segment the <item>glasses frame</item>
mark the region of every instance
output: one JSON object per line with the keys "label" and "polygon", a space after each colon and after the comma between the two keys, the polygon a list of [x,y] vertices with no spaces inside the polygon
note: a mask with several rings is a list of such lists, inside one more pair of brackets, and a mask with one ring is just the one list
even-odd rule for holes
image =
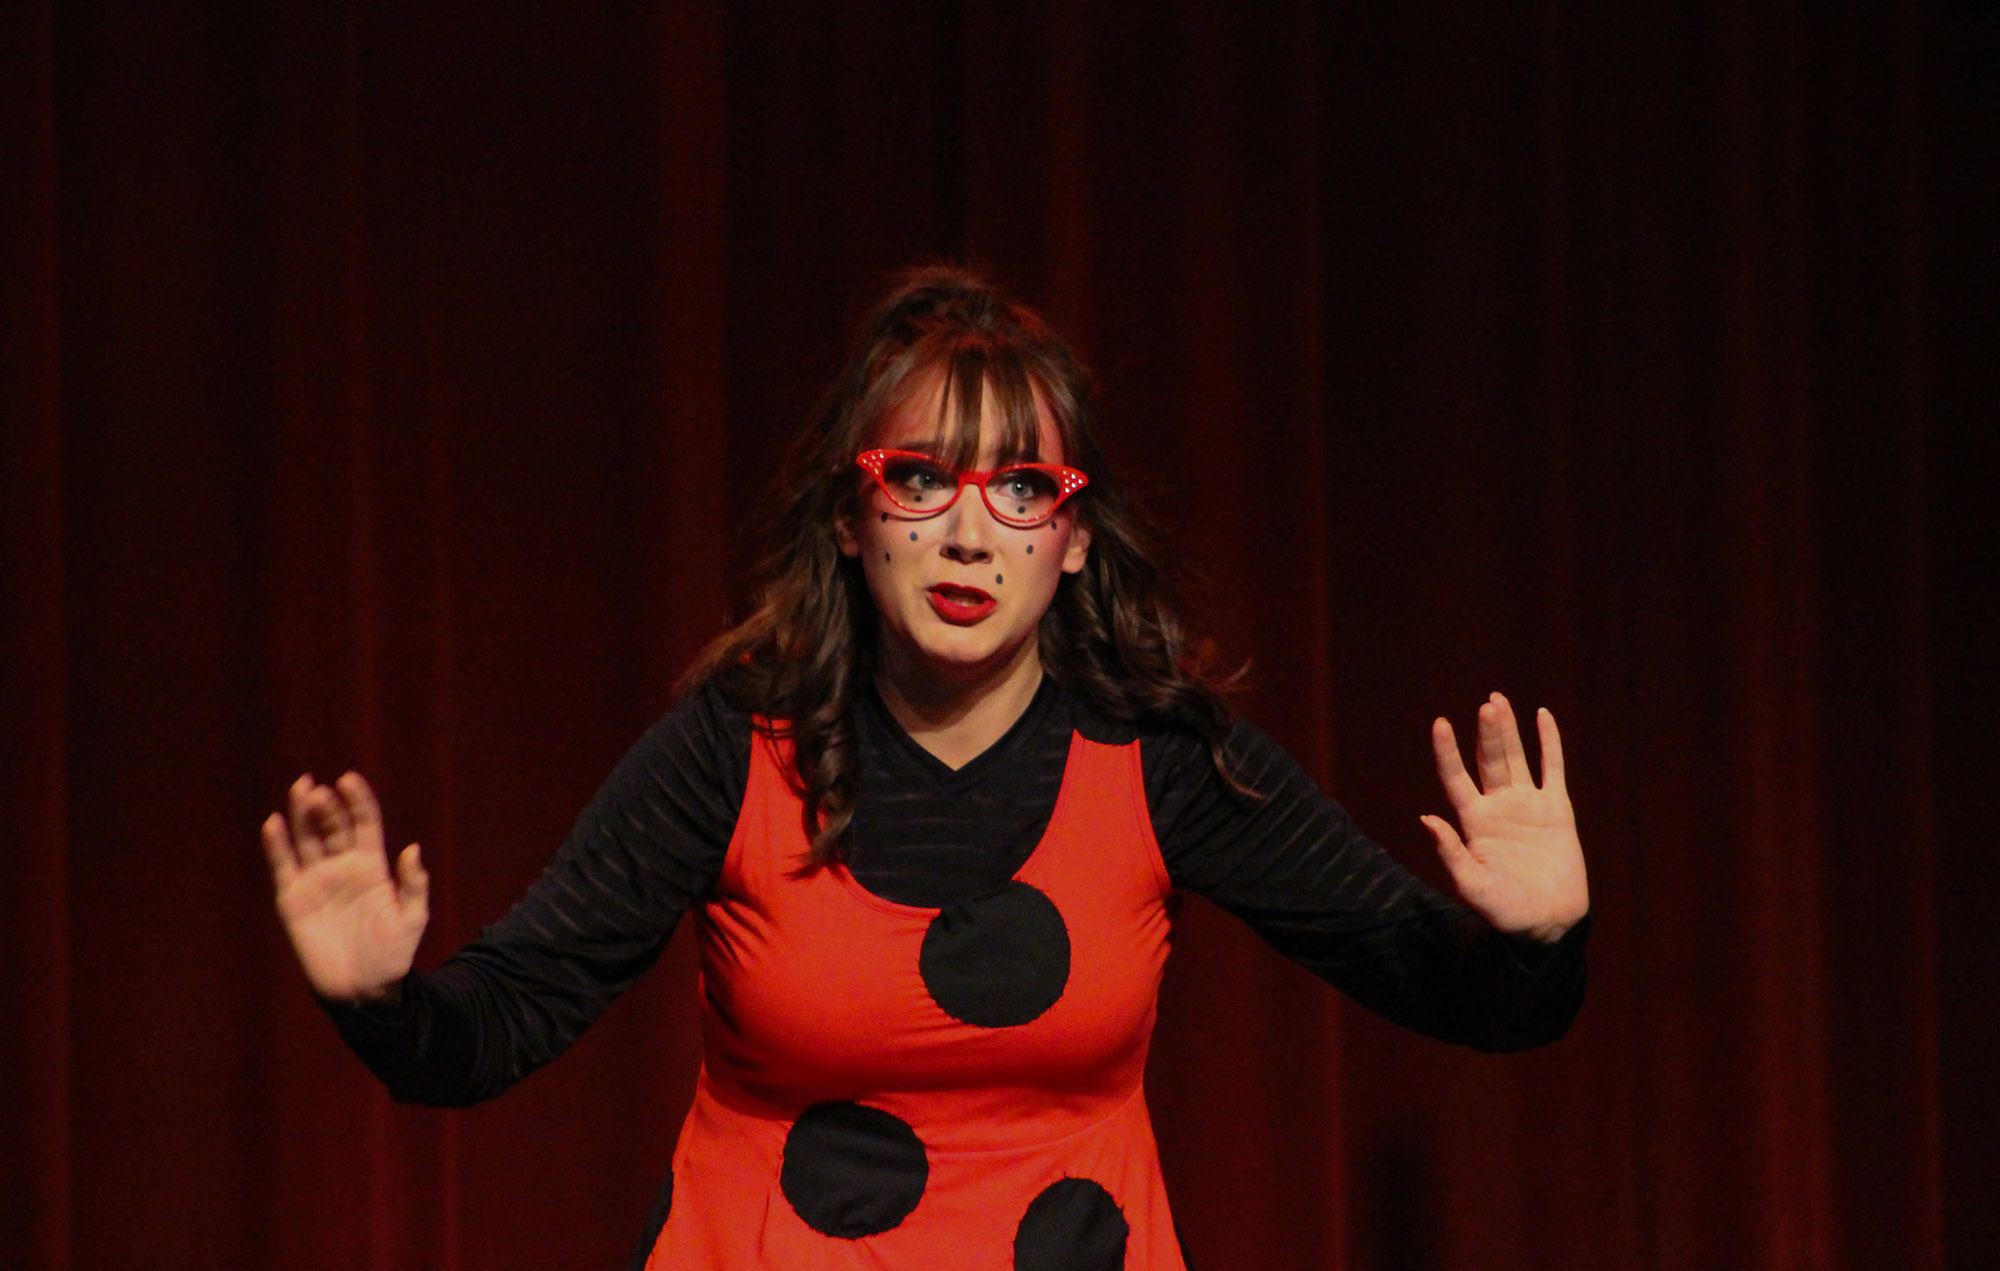
{"label": "glasses frame", "polygon": [[[957,482],[948,498],[936,507],[911,507],[900,500],[884,476],[884,469],[891,460],[904,458],[922,461],[949,473],[953,470],[935,456],[927,453],[896,449],[871,449],[858,454],[854,462],[872,477],[876,486],[898,511],[913,519],[926,519],[940,515],[954,506],[966,485],[973,484],[989,513],[1001,524],[1018,529],[1036,528],[1051,520],[1069,497],[1089,485],[1089,477],[1080,470],[1063,465],[1029,462],[1010,463],[993,469],[956,472]],[[1021,470],[1040,472],[1054,478],[1058,487],[1056,498],[1046,514],[1030,519],[1005,514],[995,506],[988,488],[993,479],[1001,474]]]}

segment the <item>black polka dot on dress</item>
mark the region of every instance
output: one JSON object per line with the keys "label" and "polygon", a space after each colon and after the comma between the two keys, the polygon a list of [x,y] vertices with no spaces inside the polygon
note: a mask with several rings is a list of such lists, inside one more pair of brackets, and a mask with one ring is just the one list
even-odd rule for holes
{"label": "black polka dot on dress", "polygon": [[887,1111],[852,1102],[828,1102],[814,1105],[801,1114],[787,1134],[779,1182],[787,1200],[800,1219],[823,1235],[854,1240],[896,1228],[920,1202],[929,1176],[928,1155],[912,1127]]}
{"label": "black polka dot on dress", "polygon": [[920,975],[934,1002],[951,1017],[976,1027],[1015,1027],[1037,1019],[1060,999],[1069,977],[1071,947],[1068,930],[1061,913],[1045,894],[1027,883],[1016,881],[989,895],[943,908],[926,930],[919,957]]}
{"label": "black polka dot on dress", "polygon": [[1013,1265],[1016,1271],[1117,1271],[1124,1266],[1129,1225],[1116,1201],[1100,1184],[1085,1178],[1065,1178],[1047,1187],[1030,1203],[1017,1228]]}

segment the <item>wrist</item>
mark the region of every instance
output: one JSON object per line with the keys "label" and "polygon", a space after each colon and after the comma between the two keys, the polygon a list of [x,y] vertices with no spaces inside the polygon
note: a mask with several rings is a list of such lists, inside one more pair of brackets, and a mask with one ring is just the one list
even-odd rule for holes
{"label": "wrist", "polygon": [[398,978],[370,989],[363,990],[353,999],[354,1004],[366,1007],[393,1009],[401,1004],[403,993],[402,979]]}
{"label": "wrist", "polygon": [[1544,945],[1558,945],[1579,926],[1588,923],[1590,912],[1586,911],[1569,920],[1545,923],[1510,934],[1519,940]]}

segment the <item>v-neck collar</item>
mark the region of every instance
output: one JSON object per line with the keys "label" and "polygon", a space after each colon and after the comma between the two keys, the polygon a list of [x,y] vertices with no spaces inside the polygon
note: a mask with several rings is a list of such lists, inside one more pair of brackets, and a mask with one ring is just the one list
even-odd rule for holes
{"label": "v-neck collar", "polygon": [[907,762],[938,785],[962,790],[978,782],[985,773],[1002,764],[1040,724],[1057,696],[1054,679],[1045,670],[1031,700],[1008,729],[987,748],[955,769],[919,743],[890,712],[871,676],[859,701],[870,721]]}

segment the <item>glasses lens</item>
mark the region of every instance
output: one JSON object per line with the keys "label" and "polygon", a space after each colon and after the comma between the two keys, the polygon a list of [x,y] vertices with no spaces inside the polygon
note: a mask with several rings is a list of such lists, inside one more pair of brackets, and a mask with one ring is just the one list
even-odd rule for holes
{"label": "glasses lens", "polygon": [[987,484],[986,491],[988,502],[998,518],[1007,522],[1032,524],[1047,519],[1057,506],[1061,493],[1059,482],[1052,474],[1032,468],[1011,468],[996,473]]}
{"label": "glasses lens", "polygon": [[957,492],[957,476],[948,468],[934,460],[909,456],[890,456],[883,463],[880,482],[892,501],[904,509],[918,512],[939,511],[950,503]]}

